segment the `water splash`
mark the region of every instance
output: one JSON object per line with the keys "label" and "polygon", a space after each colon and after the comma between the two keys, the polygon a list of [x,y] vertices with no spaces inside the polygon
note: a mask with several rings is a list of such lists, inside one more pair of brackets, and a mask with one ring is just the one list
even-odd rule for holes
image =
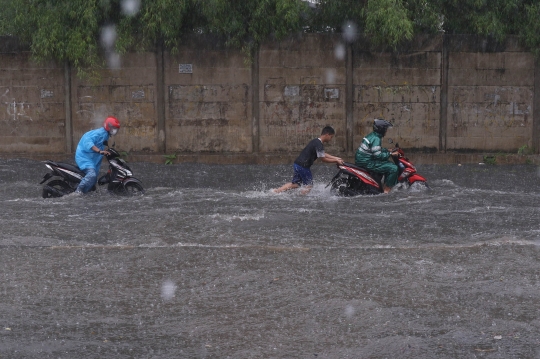
{"label": "water splash", "polygon": [[122,11],[122,15],[123,14],[127,16],[135,16],[139,11],[141,3],[140,0],[123,0],[121,4]]}
{"label": "water splash", "polygon": [[334,51],[334,55],[337,60],[343,60],[345,59],[346,51],[345,45],[341,43],[339,43],[335,46]]}
{"label": "water splash", "polygon": [[329,84],[335,84],[336,78],[336,73],[335,69],[328,69],[325,74],[326,83]]}
{"label": "water splash", "polygon": [[121,65],[120,60],[120,56],[115,50],[115,45],[117,37],[116,25],[107,25],[102,28],[101,35],[101,43],[105,51],[107,60],[107,64],[110,69],[119,69]]}
{"label": "water splash", "polygon": [[354,22],[348,21],[343,25],[342,29],[343,33],[343,37],[346,42],[351,43],[355,41],[358,37],[357,27],[355,23]]}
{"label": "water splash", "polygon": [[107,50],[111,50],[114,47],[117,37],[116,25],[107,25],[102,28],[101,35],[101,42],[103,47]]}
{"label": "water splash", "polygon": [[163,284],[161,288],[161,296],[163,300],[168,301],[174,298],[177,287],[175,283],[174,282],[170,280],[166,280]]}

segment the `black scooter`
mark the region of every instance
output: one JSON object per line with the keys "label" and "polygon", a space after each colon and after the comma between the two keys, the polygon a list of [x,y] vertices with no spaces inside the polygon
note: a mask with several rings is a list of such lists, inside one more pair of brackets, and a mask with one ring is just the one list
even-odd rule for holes
{"label": "black scooter", "polygon": [[[76,166],[71,164],[47,160],[44,165],[51,171],[44,175],[43,179],[39,184],[43,184],[42,198],[57,198],[74,192],[77,188],[85,173]],[[120,195],[137,195],[144,194],[144,189],[141,181],[132,176],[132,171],[126,162],[114,148],[114,143],[113,146],[107,150],[110,154],[105,156],[109,163],[109,168],[107,173],[99,178],[98,183],[100,185],[108,184],[108,191]],[[97,187],[93,186],[91,191],[95,191]]]}

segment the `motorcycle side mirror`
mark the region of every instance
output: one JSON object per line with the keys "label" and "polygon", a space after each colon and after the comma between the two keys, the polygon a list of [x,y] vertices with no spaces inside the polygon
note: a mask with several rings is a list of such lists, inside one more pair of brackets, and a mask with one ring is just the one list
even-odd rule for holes
{"label": "motorcycle side mirror", "polygon": [[393,142],[393,141],[390,137],[388,140],[388,143],[392,144]]}

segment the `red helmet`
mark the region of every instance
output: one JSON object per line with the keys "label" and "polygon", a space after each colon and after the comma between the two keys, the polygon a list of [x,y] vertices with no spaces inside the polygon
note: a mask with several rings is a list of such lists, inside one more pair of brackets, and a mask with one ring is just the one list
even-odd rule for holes
{"label": "red helmet", "polygon": [[116,128],[118,130],[120,127],[120,123],[118,119],[114,117],[110,116],[106,118],[103,124],[103,128],[104,127],[106,131],[110,132],[112,128]]}

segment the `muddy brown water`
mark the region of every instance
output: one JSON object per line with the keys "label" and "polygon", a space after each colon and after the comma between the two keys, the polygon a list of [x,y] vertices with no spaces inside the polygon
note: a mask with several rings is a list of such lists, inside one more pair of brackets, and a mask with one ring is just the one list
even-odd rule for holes
{"label": "muddy brown water", "polygon": [[307,197],[294,192],[276,195],[269,192],[291,178],[291,166],[162,164],[131,163],[135,176],[142,180],[148,192],[142,197],[126,198],[109,195],[103,188],[83,198],[41,199],[39,182],[46,170],[42,162],[27,160],[0,160],[0,201],[2,206],[0,248],[0,358],[540,358],[540,224],[540,176],[536,166],[440,165],[417,166],[420,173],[429,179],[430,191],[395,191],[388,195],[350,198],[333,197],[325,187],[336,167],[324,165],[314,166],[315,188]]}

